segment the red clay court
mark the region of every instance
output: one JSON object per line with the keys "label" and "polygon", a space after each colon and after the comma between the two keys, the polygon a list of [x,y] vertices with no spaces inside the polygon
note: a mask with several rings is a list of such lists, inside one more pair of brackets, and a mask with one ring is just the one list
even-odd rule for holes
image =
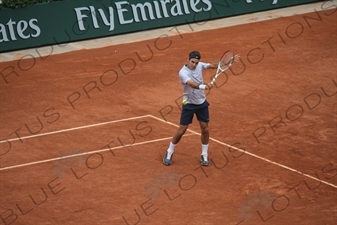
{"label": "red clay court", "polygon": [[[159,38],[149,40],[94,49],[75,51],[35,59],[29,58],[1,63],[1,72],[8,75],[0,81],[1,89],[0,198],[0,224],[27,225],[75,224],[152,225],[254,225],[262,224],[286,225],[334,225],[337,220],[337,131],[336,127],[337,105],[337,42],[337,13],[332,9],[306,14],[223,28]],[[176,149],[172,165],[168,167],[162,164],[162,159],[172,136],[178,126],[182,93],[177,74],[190,51],[196,49],[202,53],[202,61],[215,62],[224,50],[231,49],[241,56],[241,61],[235,64],[230,71],[220,77],[215,87],[207,94],[210,105],[210,149],[211,167],[201,167],[199,162],[200,146],[199,128],[196,119]],[[205,71],[205,79],[210,81],[214,71]]]}

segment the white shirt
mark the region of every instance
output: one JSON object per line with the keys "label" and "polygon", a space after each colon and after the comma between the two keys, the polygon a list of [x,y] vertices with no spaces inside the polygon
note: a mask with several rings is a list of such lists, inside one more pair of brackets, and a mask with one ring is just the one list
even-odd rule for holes
{"label": "white shirt", "polygon": [[189,69],[186,65],[183,66],[179,72],[179,77],[182,84],[183,92],[183,101],[187,101],[187,103],[190,103],[199,105],[203,103],[206,99],[206,94],[205,96],[204,90],[196,89],[193,88],[186,84],[188,80],[191,80],[199,84],[203,84],[203,80],[202,71],[208,68],[210,64],[208,63],[199,62],[195,69],[193,70]]}

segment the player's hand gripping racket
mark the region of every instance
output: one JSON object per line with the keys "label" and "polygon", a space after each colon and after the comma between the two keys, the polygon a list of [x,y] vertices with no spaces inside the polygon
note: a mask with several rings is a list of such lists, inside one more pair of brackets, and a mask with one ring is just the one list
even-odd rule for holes
{"label": "player's hand gripping racket", "polygon": [[226,51],[221,57],[219,63],[218,61],[218,66],[217,71],[214,77],[211,82],[212,86],[214,84],[216,80],[220,75],[221,74],[231,67],[235,59],[235,57],[234,53],[230,51]]}

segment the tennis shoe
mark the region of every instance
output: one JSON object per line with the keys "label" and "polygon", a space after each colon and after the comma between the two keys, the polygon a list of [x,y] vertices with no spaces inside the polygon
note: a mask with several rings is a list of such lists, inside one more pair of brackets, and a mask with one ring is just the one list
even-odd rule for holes
{"label": "tennis shoe", "polygon": [[209,166],[210,164],[209,160],[207,155],[201,155],[200,157],[200,161],[202,166]]}
{"label": "tennis shoe", "polygon": [[172,163],[173,153],[169,159],[167,159],[167,153],[168,155],[167,151],[163,159],[163,164],[167,166],[171,165]]}

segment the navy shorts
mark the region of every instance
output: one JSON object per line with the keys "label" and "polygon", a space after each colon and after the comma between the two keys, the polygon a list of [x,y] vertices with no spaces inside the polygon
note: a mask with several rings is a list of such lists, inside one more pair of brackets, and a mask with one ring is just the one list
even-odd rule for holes
{"label": "navy shorts", "polygon": [[209,123],[209,112],[208,108],[209,104],[206,99],[205,102],[199,105],[191,104],[187,104],[182,106],[182,110],[181,114],[180,123],[182,125],[188,125],[192,123],[193,118],[194,114],[196,114],[198,121]]}

